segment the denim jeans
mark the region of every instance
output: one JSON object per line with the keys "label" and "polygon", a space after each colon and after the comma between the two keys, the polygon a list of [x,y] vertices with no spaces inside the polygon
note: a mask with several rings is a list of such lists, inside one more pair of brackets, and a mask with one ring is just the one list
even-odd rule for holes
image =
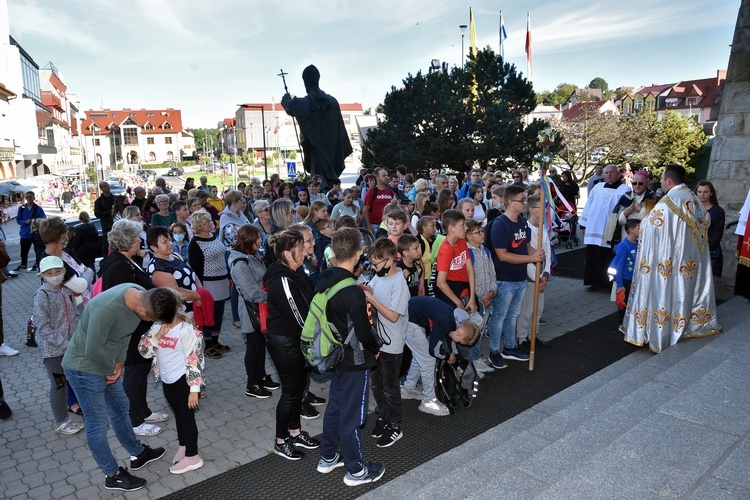
{"label": "denim jeans", "polygon": [[516,347],[516,321],[520,313],[523,300],[527,287],[527,283],[525,280],[516,282],[508,281],[497,281],[497,293],[493,299],[489,333],[490,337],[489,342],[491,352],[501,350],[500,340],[502,339],[503,347],[507,349],[511,349]]}
{"label": "denim jeans", "polygon": [[116,437],[126,451],[132,456],[138,456],[143,450],[143,446],[134,433],[129,414],[129,401],[122,387],[122,376],[113,384],[107,384],[104,376],[73,370],[64,370],[67,381],[75,391],[83,413],[88,444],[97,463],[106,476],[110,476],[116,473],[119,466],[111,451],[107,438],[108,419],[111,423]]}
{"label": "denim jeans", "polygon": [[474,361],[480,359],[482,356],[482,345],[485,331],[489,328],[492,312],[492,305],[486,308],[480,299],[477,304],[477,312],[482,315],[483,321],[483,326],[480,330],[480,337],[474,345],[466,349],[467,353],[466,358],[469,361]]}

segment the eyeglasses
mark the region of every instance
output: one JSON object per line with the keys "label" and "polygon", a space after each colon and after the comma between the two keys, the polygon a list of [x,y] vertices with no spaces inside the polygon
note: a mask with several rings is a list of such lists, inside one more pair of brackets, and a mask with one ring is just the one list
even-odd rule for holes
{"label": "eyeglasses", "polygon": [[637,186],[646,185],[646,183],[644,182],[632,182],[632,185]]}
{"label": "eyeglasses", "polygon": [[520,176],[514,176],[511,178],[515,179],[519,179],[522,177]]}
{"label": "eyeglasses", "polygon": [[525,204],[529,201],[525,198],[523,199],[516,200],[514,199],[508,201],[516,202],[524,204]]}
{"label": "eyeglasses", "polygon": [[157,204],[167,204],[170,202],[166,201],[161,201],[157,202]]}
{"label": "eyeglasses", "polygon": [[476,231],[468,232],[467,235],[478,234],[484,234],[482,230],[478,230]]}
{"label": "eyeglasses", "polygon": [[268,208],[264,208],[263,210],[260,211],[263,212],[270,212],[270,207],[266,207]]}
{"label": "eyeglasses", "polygon": [[333,229],[335,227],[335,223],[331,223],[329,224],[325,227]]}

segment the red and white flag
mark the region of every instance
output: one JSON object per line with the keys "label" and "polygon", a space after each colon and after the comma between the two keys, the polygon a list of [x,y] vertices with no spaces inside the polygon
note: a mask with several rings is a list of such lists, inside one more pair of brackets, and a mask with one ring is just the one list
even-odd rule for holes
{"label": "red and white flag", "polygon": [[531,38],[530,17],[530,13],[527,13],[527,31],[526,38],[525,51],[527,55],[527,67],[528,79],[531,79],[533,75],[533,62],[532,55]]}

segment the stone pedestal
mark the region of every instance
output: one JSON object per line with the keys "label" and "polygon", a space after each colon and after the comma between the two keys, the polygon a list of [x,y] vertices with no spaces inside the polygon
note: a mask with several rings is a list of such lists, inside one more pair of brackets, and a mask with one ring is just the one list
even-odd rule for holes
{"label": "stone pedestal", "polygon": [[[713,183],[719,197],[720,204],[726,212],[727,223],[737,220],[739,212],[750,188],[750,0],[742,0],[740,5],[723,92],[719,112],[717,134],[712,151],[707,179]],[[724,255],[723,282],[733,285],[737,262],[734,253],[737,239],[734,233],[736,226],[725,232],[722,244]]]}

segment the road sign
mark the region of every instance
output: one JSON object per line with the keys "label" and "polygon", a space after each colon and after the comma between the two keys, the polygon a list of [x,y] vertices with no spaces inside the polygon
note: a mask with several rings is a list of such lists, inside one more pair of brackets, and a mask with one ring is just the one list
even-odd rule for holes
{"label": "road sign", "polygon": [[292,179],[296,178],[296,161],[291,160],[287,160],[286,163],[287,169],[287,173],[289,178]]}

